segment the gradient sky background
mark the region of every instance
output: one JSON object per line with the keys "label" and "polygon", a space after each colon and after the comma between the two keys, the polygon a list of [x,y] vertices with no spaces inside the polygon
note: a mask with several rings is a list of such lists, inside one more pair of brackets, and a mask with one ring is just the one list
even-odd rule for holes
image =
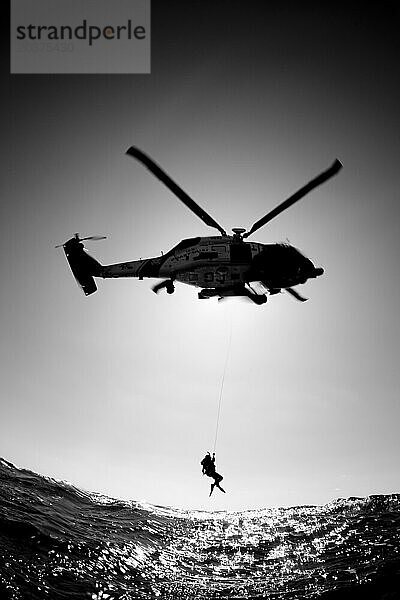
{"label": "gradient sky background", "polygon": [[[233,509],[326,502],[338,497],[400,492],[399,469],[399,245],[399,13],[394,2],[367,3],[341,2],[264,3],[230,0],[152,1],[152,74],[145,76],[8,76],[7,46],[3,48],[3,105],[1,224],[1,362],[0,455],[17,465],[97,492],[165,505],[214,509]],[[151,293],[152,280],[99,281],[99,292],[86,299],[74,281],[61,249],[53,249],[75,233],[109,235],[107,240],[86,246],[104,264],[158,255],[186,237],[215,234],[142,167],[123,154],[132,143],[147,152],[222,225],[247,227],[338,158],[345,164],[341,173],[251,237],[264,243],[288,239],[327,273],[297,289],[311,299],[302,305],[287,295],[273,296],[263,308],[237,300],[198,302],[196,289],[178,284],[174,296]],[[210,480],[201,476],[199,460],[213,444],[219,393],[230,333],[233,338],[227,366],[217,451],[217,465],[228,493],[208,497]]]}

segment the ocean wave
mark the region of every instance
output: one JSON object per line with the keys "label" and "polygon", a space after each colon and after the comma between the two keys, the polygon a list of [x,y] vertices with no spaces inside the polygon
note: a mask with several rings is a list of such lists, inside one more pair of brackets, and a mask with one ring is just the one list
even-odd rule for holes
{"label": "ocean wave", "polygon": [[45,599],[132,600],[138,598],[192,599],[197,598],[269,598],[273,599],[334,598],[361,598],[370,597],[394,600],[400,598],[400,494],[376,495],[365,498],[338,499],[323,506],[307,506],[210,513],[205,511],[192,511],[119,500],[81,490],[68,484],[21,469],[2,459],[0,465],[0,597],[6,600]]}

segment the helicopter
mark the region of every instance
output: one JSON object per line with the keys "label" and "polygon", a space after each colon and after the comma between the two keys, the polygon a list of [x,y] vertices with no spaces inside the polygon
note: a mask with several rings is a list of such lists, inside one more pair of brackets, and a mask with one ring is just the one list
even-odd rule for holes
{"label": "helicopter", "polygon": [[104,239],[106,236],[90,236],[81,238],[77,232],[71,239],[55,247],[63,247],[68,262],[78,284],[87,297],[98,289],[94,278],[155,278],[162,279],[152,289],[157,293],[164,288],[169,295],[175,292],[175,281],[200,288],[198,299],[206,299],[216,297],[220,300],[230,297],[246,297],[257,305],[265,304],[269,296],[285,291],[301,302],[307,300],[293,287],[324,274],[323,267],[317,267],[296,248],[289,243],[272,243],[266,244],[244,241],[250,236],[317,187],[338,173],[343,165],[337,158],[328,169],[310,181],[252,225],[248,231],[240,227],[233,228],[231,236],[198,204],[151,158],[135,146],[131,146],[125,153],[140,162],[200,219],[207,225],[219,231],[219,235],[187,238],[182,240],[166,253],[155,257],[107,265],[103,265],[86,252],[83,241]]}

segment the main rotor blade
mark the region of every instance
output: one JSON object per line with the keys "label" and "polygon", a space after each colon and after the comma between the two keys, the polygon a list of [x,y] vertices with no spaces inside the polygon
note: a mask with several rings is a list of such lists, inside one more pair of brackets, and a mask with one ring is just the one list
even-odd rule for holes
{"label": "main rotor blade", "polygon": [[222,235],[226,235],[225,230],[203,209],[179,186],[147,155],[137,148],[138,147],[131,146],[126,153],[141,162],[146,167],[192,211],[206,224],[219,230]]}
{"label": "main rotor blade", "polygon": [[295,203],[315,188],[320,185],[339,172],[343,165],[337,158],[332,166],[313,179],[291,196],[280,204],[257,222],[253,224],[252,228],[242,236],[246,238]]}

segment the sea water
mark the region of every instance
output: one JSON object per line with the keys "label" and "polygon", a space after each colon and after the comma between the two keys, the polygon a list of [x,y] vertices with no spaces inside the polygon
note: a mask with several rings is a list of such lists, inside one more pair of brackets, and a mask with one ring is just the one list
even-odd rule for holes
{"label": "sea water", "polygon": [[183,510],[123,501],[85,492],[65,483],[43,477],[0,459],[0,598],[6,600],[48,599],[53,600],[97,600],[245,598],[298,599],[309,598],[338,599],[373,598],[385,600],[400,600],[400,494],[362,498],[339,499],[323,506],[302,506],[290,508],[270,508],[237,512],[207,512]]}

